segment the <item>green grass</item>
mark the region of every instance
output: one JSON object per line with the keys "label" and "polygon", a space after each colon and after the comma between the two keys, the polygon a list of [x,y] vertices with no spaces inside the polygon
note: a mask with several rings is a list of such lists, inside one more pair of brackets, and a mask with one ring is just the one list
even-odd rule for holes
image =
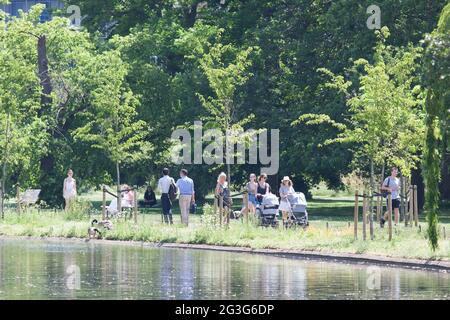
{"label": "green grass", "polygon": [[[447,239],[441,237],[439,250],[434,253],[430,251],[426,237],[426,224],[422,216],[420,221],[421,233],[418,228],[405,227],[401,224],[394,228],[393,240],[388,242],[387,228],[381,230],[377,224],[375,228],[375,241],[361,241],[362,227],[360,222],[358,241],[353,239],[353,202],[345,198],[332,199],[323,198],[309,201],[310,227],[305,230],[300,228],[287,230],[281,229],[263,228],[240,221],[232,221],[229,230],[201,222],[201,214],[191,215],[189,227],[181,226],[177,208],[175,208],[174,227],[161,224],[160,208],[156,208],[139,215],[137,225],[131,221],[119,220],[114,221],[115,229],[104,234],[105,239],[114,240],[203,244],[246,247],[253,248],[270,248],[306,250],[335,253],[361,253],[396,257],[450,260],[450,246],[448,238],[450,233],[449,212],[446,208],[441,219],[440,228],[446,227]],[[31,210],[20,215],[11,210],[6,213],[5,220],[0,222],[0,235],[11,236],[21,236],[86,238],[90,220],[97,216],[84,216],[81,221],[79,213],[68,215],[63,212],[46,210],[41,211]],[[240,207],[240,199],[235,199],[236,208]],[[94,206],[99,205],[94,201]]]}

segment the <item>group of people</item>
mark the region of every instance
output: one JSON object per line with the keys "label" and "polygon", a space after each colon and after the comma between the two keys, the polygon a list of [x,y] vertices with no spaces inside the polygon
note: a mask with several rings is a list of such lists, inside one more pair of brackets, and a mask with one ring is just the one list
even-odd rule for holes
{"label": "group of people", "polygon": [[[248,192],[249,206],[249,214],[255,214],[257,205],[261,204],[265,195],[272,193],[270,185],[267,181],[268,177],[267,174],[263,173],[257,178],[253,172],[249,177],[249,181],[246,185],[246,191]],[[288,218],[290,207],[288,197],[295,194],[292,180],[288,176],[284,176],[281,182],[279,190],[280,200],[280,204],[279,209],[282,213],[282,218],[285,222]]]}
{"label": "group of people", "polygon": [[189,214],[191,206],[195,204],[195,192],[194,183],[192,179],[188,177],[188,172],[186,169],[182,169],[179,173],[179,178],[176,182],[169,174],[170,174],[169,168],[164,168],[162,172],[163,176],[158,180],[158,189],[161,194],[161,203],[164,222],[168,224],[173,224],[172,209],[172,203],[178,194],[180,212],[181,210],[181,222],[187,226],[189,221]]}
{"label": "group of people", "polygon": [[[182,169],[179,173],[179,178],[176,182],[169,174],[170,172],[168,168],[164,168],[162,172],[163,176],[158,180],[158,189],[161,194],[161,202],[164,223],[173,224],[172,209],[172,203],[178,195],[182,223],[188,225],[191,206],[195,203],[195,192],[194,183],[192,179],[188,177],[188,170]],[[249,214],[255,214],[257,205],[262,203],[264,196],[272,192],[269,183],[267,182],[268,176],[264,173],[257,177],[253,172],[249,177],[246,187],[249,202],[248,206]],[[399,209],[401,200],[400,193],[400,180],[397,176],[399,170],[394,166],[391,170],[391,175],[384,180],[381,189],[383,192],[391,194],[392,202],[392,210],[394,213],[394,222],[398,225],[399,219]],[[288,218],[290,206],[288,196],[295,194],[292,181],[287,175],[281,181],[279,190],[280,200],[280,204],[279,208],[282,213],[283,222]],[[63,196],[65,200],[65,206],[66,210],[70,207],[77,194],[77,186],[76,181],[73,177],[73,170],[69,169],[63,185]],[[215,190],[215,195],[223,197],[223,206],[231,210],[232,202],[226,173],[219,173]],[[121,204],[122,208],[133,207],[134,201],[134,193],[130,187],[126,184],[121,186],[122,193]],[[156,205],[157,201],[154,191],[148,185],[143,200],[139,202],[140,206],[150,207]],[[117,200],[115,197],[108,208],[111,210],[117,209]],[[380,223],[382,228],[387,218],[387,211],[381,219]]]}

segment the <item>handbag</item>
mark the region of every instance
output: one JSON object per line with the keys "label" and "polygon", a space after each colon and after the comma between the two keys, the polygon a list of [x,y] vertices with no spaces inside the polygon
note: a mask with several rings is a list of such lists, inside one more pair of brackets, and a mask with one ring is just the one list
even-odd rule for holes
{"label": "handbag", "polygon": [[197,210],[197,205],[194,203],[193,202],[190,206],[190,211],[189,209],[190,214],[195,214]]}

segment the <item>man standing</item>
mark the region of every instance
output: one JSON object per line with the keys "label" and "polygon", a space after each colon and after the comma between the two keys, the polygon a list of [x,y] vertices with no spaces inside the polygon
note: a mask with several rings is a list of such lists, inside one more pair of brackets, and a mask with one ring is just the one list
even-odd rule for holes
{"label": "man standing", "polygon": [[180,177],[176,184],[178,188],[179,192],[179,203],[181,214],[181,221],[188,227],[188,221],[190,205],[195,202],[195,197],[194,184],[193,180],[188,177],[188,172],[185,168],[180,171]]}
{"label": "man standing", "polygon": [[[401,200],[400,195],[400,185],[401,183],[399,178],[397,178],[398,173],[398,169],[394,166],[391,170],[391,175],[385,179],[381,188],[382,191],[386,191],[391,194],[392,202],[392,209],[394,213],[395,218],[394,219],[395,224],[399,224],[399,209]],[[384,224],[387,218],[388,210],[381,219],[380,224],[381,227],[384,227]],[[389,209],[388,204],[387,203],[387,208]]]}
{"label": "man standing", "polygon": [[158,182],[158,189],[161,193],[161,200],[163,215],[163,219],[165,223],[170,224],[168,223],[173,224],[172,211],[172,204],[171,200],[169,196],[169,190],[171,185],[176,183],[175,182],[173,178],[169,176],[169,169],[164,167],[163,172],[163,177],[160,178]]}

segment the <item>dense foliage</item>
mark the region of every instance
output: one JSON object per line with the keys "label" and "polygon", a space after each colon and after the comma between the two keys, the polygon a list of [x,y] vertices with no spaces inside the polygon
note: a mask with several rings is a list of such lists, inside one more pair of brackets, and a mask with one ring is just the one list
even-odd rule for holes
{"label": "dense foliage", "polygon": [[[8,192],[15,183],[43,188],[43,200],[56,204],[61,202],[62,180],[68,167],[73,167],[81,189],[119,180],[131,184],[154,183],[163,166],[170,166],[175,173],[178,168],[170,164],[170,137],[174,129],[182,127],[191,129],[195,120],[213,121],[211,103],[224,112],[225,123],[216,122],[220,129],[237,123],[245,129],[280,128],[280,173],[270,181],[275,186],[283,175],[292,176],[297,189],[304,191],[322,180],[335,189],[341,187],[341,176],[352,171],[356,154],[361,171],[370,172],[370,161],[361,161],[361,152],[373,152],[372,160],[378,165],[392,149],[377,150],[381,138],[375,130],[369,134],[377,139],[364,144],[368,149],[349,148],[348,143],[323,143],[337,138],[343,132],[340,126],[310,126],[303,123],[291,125],[304,114],[322,114],[352,130],[358,126],[349,126],[349,120],[363,124],[368,120],[360,117],[370,113],[379,126],[402,127],[401,145],[395,145],[403,155],[391,161],[409,170],[408,163],[417,163],[422,146],[416,143],[424,129],[418,122],[423,115],[424,88],[416,86],[422,60],[419,44],[437,25],[439,15],[447,1],[398,0],[381,0],[376,3],[381,9],[381,23],[389,29],[390,37],[381,44],[375,32],[366,28],[367,8],[374,1],[340,0],[228,0],[224,1],[172,0],[112,0],[108,1],[72,0],[66,3],[80,5],[83,18],[81,29],[75,31],[63,17],[39,24],[39,8],[27,15],[1,21],[0,129],[2,133],[1,144],[11,146],[2,155],[2,163],[7,165],[2,176]],[[214,187],[216,173],[227,169],[223,166],[187,166],[197,183],[199,193],[203,195]],[[248,173],[260,171],[257,165],[233,165],[230,169],[235,185],[241,185]],[[353,85],[349,89],[352,97],[329,89],[330,75],[341,75]],[[240,77],[234,82],[214,75],[238,64],[240,69],[227,78]],[[381,100],[372,103],[372,97],[382,93],[395,102],[388,105]],[[396,108],[393,118],[376,118],[377,111],[384,116],[392,106]],[[345,131],[347,142],[361,139],[354,131]],[[415,112],[403,114],[408,107]],[[53,15],[67,15],[62,11]]]}
{"label": "dense foliage", "polygon": [[428,225],[428,234],[430,243],[433,249],[436,249],[438,245],[438,216],[440,196],[438,186],[440,179],[442,160],[448,152],[449,140],[449,125],[450,115],[448,107],[450,103],[450,3],[444,9],[439,20],[438,27],[434,30],[432,34],[426,37],[426,50],[424,62],[424,81],[427,86],[426,111],[427,109],[426,125],[427,129],[426,136],[426,147],[424,155],[424,176],[427,189],[426,198],[426,205]]}

